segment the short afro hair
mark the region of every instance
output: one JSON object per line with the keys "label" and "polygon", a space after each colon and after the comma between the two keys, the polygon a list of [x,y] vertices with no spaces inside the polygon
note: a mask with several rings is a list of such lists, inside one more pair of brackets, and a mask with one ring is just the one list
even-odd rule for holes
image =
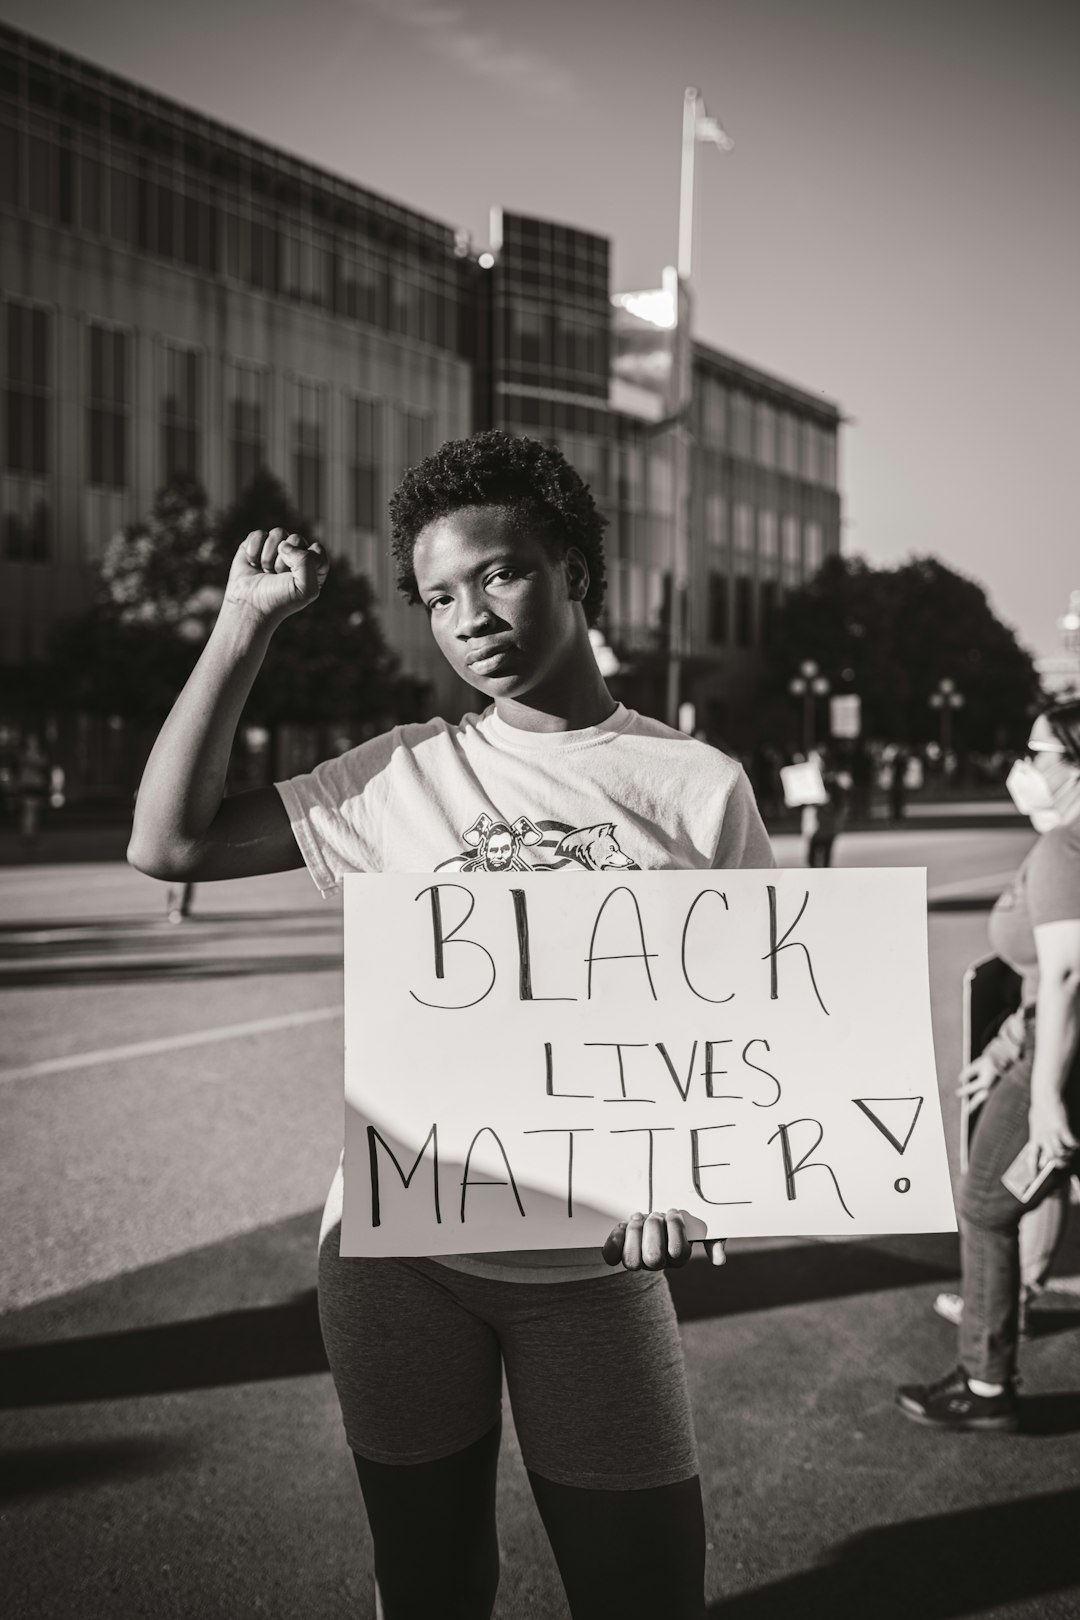
{"label": "short afro hair", "polygon": [[607,587],[602,533],[607,521],[597,508],[588,487],[557,447],[526,437],[514,437],[500,431],[486,431],[468,439],[448,441],[435,453],[406,471],[389,504],[398,588],[412,604],[420,601],[413,565],[414,544],[423,527],[436,519],[467,507],[502,506],[541,531],[564,552],[572,545],[581,551],[588,566],[589,584],[583,604],[588,626],[596,625]]}

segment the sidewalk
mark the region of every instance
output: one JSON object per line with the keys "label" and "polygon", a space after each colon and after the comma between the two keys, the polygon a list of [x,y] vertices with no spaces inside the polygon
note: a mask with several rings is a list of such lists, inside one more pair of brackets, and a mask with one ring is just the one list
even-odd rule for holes
{"label": "sidewalk", "polygon": [[[25,845],[11,826],[0,827],[0,867],[95,861],[123,861],[130,832],[130,817],[124,816],[81,818],[77,810],[54,813],[45,823],[36,841]],[[1009,801],[985,800],[910,802],[903,821],[891,822],[883,815],[846,823],[843,832],[897,832],[909,827],[924,831],[934,830],[1027,827],[1028,823]],[[764,816],[769,834],[799,834],[799,812],[788,811]]]}

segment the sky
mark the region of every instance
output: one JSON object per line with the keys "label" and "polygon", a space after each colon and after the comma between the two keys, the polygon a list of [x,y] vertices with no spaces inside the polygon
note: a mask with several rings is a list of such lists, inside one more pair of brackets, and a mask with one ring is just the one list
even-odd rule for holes
{"label": "sky", "polygon": [[694,84],[737,144],[730,154],[699,147],[694,275],[696,336],[835,402],[842,409],[843,548],[881,566],[930,552],[985,586],[995,610],[1036,654],[1057,650],[1057,620],[1080,581],[1080,522],[1069,469],[1078,453],[1080,217],[1076,201],[1080,136],[1080,7],[1068,0],[904,0],[327,0],[0,0],[1,19],[471,233],[484,246],[492,203],[598,231],[612,238],[614,290],[652,286],[675,256],[683,89]]}

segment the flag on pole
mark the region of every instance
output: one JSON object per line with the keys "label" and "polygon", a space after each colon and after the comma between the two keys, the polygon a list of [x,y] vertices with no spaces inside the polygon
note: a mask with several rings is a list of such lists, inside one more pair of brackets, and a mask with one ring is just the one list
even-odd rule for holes
{"label": "flag on pole", "polygon": [[716,145],[721,152],[728,152],[732,150],[735,143],[715,117],[708,116],[701,107],[698,113],[695,132],[697,141],[710,142]]}

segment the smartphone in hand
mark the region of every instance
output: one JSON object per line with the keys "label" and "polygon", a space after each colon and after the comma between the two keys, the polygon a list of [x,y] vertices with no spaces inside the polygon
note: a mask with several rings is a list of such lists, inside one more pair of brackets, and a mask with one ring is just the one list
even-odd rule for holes
{"label": "smartphone in hand", "polygon": [[1029,1141],[1000,1177],[1001,1184],[1022,1203],[1029,1203],[1051,1175],[1063,1167],[1059,1161],[1052,1159],[1047,1160],[1040,1166],[1036,1166],[1037,1155],[1034,1147]]}

